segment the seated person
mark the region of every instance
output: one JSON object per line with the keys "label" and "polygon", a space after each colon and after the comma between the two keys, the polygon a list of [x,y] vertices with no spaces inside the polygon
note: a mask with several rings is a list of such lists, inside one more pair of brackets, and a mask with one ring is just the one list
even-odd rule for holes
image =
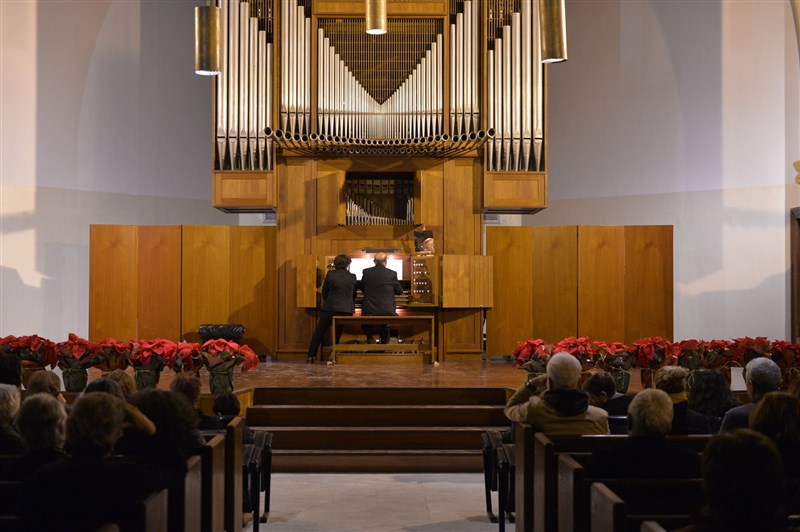
{"label": "seated person", "polygon": [[87,394],[97,392],[102,392],[111,394],[120,399],[124,400],[125,398],[120,384],[112,379],[106,378],[100,378],[88,383],[82,394]]}
{"label": "seated person", "polygon": [[24,453],[24,448],[20,436],[12,424],[20,406],[20,394],[19,390],[16,386],[9,384],[0,384],[0,454],[5,455],[20,455]]}
{"label": "seated person", "polygon": [[762,434],[746,429],[741,429],[730,432],[723,432],[713,437],[706,448],[702,462],[703,484],[706,497],[706,507],[695,523],[681,530],[681,532],[775,532],[785,530],[785,516],[781,508],[783,485],[783,469],[779,452],[771,440]]}
{"label": "seated person", "polygon": [[[213,406],[214,411],[221,423],[225,426],[235,417],[240,417],[241,413],[241,407],[240,402],[235,395],[229,393],[218,395],[215,400]],[[245,444],[253,443],[253,436],[245,421],[243,428],[243,440]]]}
{"label": "seated person", "polygon": [[45,393],[50,395],[66,405],[66,400],[61,393],[61,381],[57,374],[53,372],[44,370],[35,372],[28,383],[26,390],[26,397],[39,393]]}
{"label": "seated person", "polygon": [[[34,530],[94,530],[104,523],[118,523],[122,531],[135,530],[132,516],[136,510],[136,503],[155,490],[153,478],[147,470],[111,454],[125,421],[126,413],[121,400],[107,393],[92,393],[81,396],[75,403],[68,416],[66,428],[66,447],[72,456],[63,460],[43,466],[24,484],[25,501],[22,513]],[[47,500],[46,512],[42,509],[41,500]]]}
{"label": "seated person", "polygon": [[535,432],[543,432],[551,436],[594,434],[609,434],[608,413],[602,409],[589,405],[589,395],[578,387],[581,369],[580,362],[572,355],[565,353],[559,353],[552,356],[546,367],[546,374],[537,377],[523,384],[508,401],[504,410],[506,417],[512,421],[529,423]]}
{"label": "seated person", "polygon": [[16,353],[10,352],[0,355],[0,384],[9,384],[19,389],[22,385],[22,368],[20,356]]}
{"label": "seated person", "polygon": [[685,386],[689,371],[685,368],[677,366],[666,366],[657,370],[654,379],[655,388],[662,390],[668,394],[673,404],[673,419],[670,434],[710,434],[710,425],[707,417],[688,408],[688,400]]}
{"label": "seated person", "polygon": [[39,393],[27,397],[23,402],[16,417],[15,423],[20,434],[26,453],[9,464],[2,473],[2,478],[6,480],[24,480],[37,471],[41,466],[62,460],[68,457],[63,448],[66,432],[66,424],[67,414],[63,403],[49,394]]}
{"label": "seated person", "polygon": [[584,383],[583,388],[589,395],[590,404],[606,410],[610,415],[617,416],[626,416],[630,404],[633,398],[633,394],[621,394],[616,391],[616,385],[614,380],[608,373],[595,373]]}
{"label": "seated person", "polygon": [[205,415],[200,408],[201,385],[199,380],[196,375],[188,373],[180,373],[174,378],[170,386],[170,390],[177,396],[186,401],[195,410],[197,418],[197,429],[201,431],[208,430],[224,430],[225,426],[217,417]]}
{"label": "seated person", "polygon": [[687,389],[688,408],[706,416],[709,420],[710,430],[713,434],[718,432],[725,414],[731,409],[739,405],[730,389],[730,384],[721,372],[711,369],[704,369],[692,373],[691,378],[687,380],[688,390]]}
{"label": "seated person", "polygon": [[770,392],[762,397],[760,401],[756,404],[749,417],[750,428],[770,438],[775,444],[782,457],[786,478],[800,478],[800,399],[788,393],[780,392]]}
{"label": "seated person", "polygon": [[751,398],[751,402],[730,409],[724,416],[721,427],[720,432],[734,430],[738,428],[747,428],[749,424],[749,416],[757,403],[766,394],[778,390],[782,380],[781,370],[776,363],[766,357],[760,357],[752,360],[746,365],[743,374],[748,394]]}
{"label": "seated person", "polygon": [[692,451],[668,445],[666,441],[666,436],[672,428],[673,404],[667,393],[657,389],[645,389],[635,395],[628,408],[629,438],[616,448],[595,451],[586,469],[586,476],[593,478],[700,478],[700,456]]}
{"label": "seated person", "polygon": [[106,378],[119,384],[122,393],[124,398],[127,399],[133,395],[137,390],[134,378],[127,370],[117,369],[108,374]]}

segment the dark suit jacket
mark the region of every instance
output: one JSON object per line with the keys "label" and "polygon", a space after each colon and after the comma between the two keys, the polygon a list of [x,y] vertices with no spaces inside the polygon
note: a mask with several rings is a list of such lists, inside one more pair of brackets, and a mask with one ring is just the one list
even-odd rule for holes
{"label": "dark suit jacket", "polygon": [[362,315],[396,315],[394,295],[402,295],[403,290],[401,285],[397,278],[396,272],[379,264],[373,267],[365,269],[362,277],[364,296],[362,304]]}
{"label": "dark suit jacket", "polygon": [[335,312],[354,313],[354,301],[356,282],[356,276],[345,269],[335,269],[327,273],[322,288],[322,294],[324,301],[321,310]]}

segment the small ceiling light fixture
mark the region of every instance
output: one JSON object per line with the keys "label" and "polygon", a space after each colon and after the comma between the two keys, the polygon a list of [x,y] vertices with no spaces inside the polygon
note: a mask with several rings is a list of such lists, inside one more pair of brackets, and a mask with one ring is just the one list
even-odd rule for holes
{"label": "small ceiling light fixture", "polygon": [[539,9],[540,31],[542,55],[542,63],[552,63],[567,61],[567,42],[566,33],[565,0],[539,0]]}
{"label": "small ceiling light fixture", "polygon": [[199,75],[213,76],[221,74],[220,61],[220,18],[221,8],[209,5],[195,7],[195,72]]}
{"label": "small ceiling light fixture", "polygon": [[374,35],[381,35],[387,33],[388,24],[387,15],[387,8],[386,4],[387,0],[365,0],[366,10],[366,33]]}

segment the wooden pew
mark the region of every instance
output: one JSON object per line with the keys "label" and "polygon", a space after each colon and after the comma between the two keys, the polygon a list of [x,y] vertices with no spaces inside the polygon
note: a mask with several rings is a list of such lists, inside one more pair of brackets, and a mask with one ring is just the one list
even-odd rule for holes
{"label": "wooden pew", "polygon": [[[622,435],[578,436],[562,437],[551,439],[540,433],[534,433],[530,425],[523,423],[515,423],[515,493],[516,531],[552,532],[558,529],[557,482],[557,456],[562,453],[590,454],[594,450],[617,445],[628,437]],[[693,436],[669,436],[667,440],[681,446],[702,451],[710,437],[709,435]]]}
{"label": "wooden pew", "polygon": [[[271,483],[272,433],[262,429],[252,429],[253,439],[253,444],[244,445],[243,474],[243,487],[253,515],[253,532],[258,532],[260,523],[266,523],[268,518]],[[260,516],[260,494],[263,490],[265,494],[264,514]]]}
{"label": "wooden pew", "polygon": [[[168,494],[166,489],[153,493],[137,504],[137,512],[136,521],[131,528],[131,530],[145,530],[148,532],[167,532],[168,528]],[[122,532],[127,532],[127,527],[122,527]]]}
{"label": "wooden pew", "polygon": [[225,529],[229,532],[238,532],[242,529],[243,503],[243,475],[242,471],[243,463],[243,418],[237,417],[230,421],[226,427],[225,448]]}
{"label": "wooden pew", "polygon": [[202,471],[201,498],[201,532],[223,532],[225,525],[225,436],[218,434],[206,436],[207,444],[201,451]]}
{"label": "wooden pew", "polygon": [[202,506],[202,458],[198,455],[190,457],[187,461],[187,474],[184,482],[183,497],[183,530],[190,532],[199,531],[201,528]]}
{"label": "wooden pew", "polygon": [[[602,482],[611,489],[618,486],[624,492],[629,493],[637,488],[648,489],[652,486],[653,493],[647,493],[647,499],[655,499],[650,509],[659,514],[669,514],[674,510],[680,515],[691,513],[699,509],[703,502],[702,480],[698,478],[686,479],[597,479],[587,478],[583,466],[571,455],[563,454],[558,457],[558,531],[589,531],[590,488],[593,483]],[[664,496],[674,485],[676,492],[668,496],[669,508],[663,508],[659,506],[665,500]],[[640,501],[637,496],[633,503],[640,506]]]}
{"label": "wooden pew", "polygon": [[[698,479],[660,479],[596,482],[591,484],[591,532],[618,532],[639,531],[645,521],[654,521],[671,529],[689,525],[697,505],[703,505],[702,497],[698,500],[697,493],[702,491],[702,481]],[[626,493],[631,496],[636,493],[648,495],[644,497],[638,497],[638,503],[630,504],[619,493]],[[681,495],[678,500],[674,499],[676,495]],[[671,504],[663,504],[667,500]],[[690,498],[695,493],[694,500]]]}

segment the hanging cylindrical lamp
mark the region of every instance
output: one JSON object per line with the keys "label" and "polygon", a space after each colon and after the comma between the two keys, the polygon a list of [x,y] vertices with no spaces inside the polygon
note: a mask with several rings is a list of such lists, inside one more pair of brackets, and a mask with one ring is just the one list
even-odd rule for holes
{"label": "hanging cylindrical lamp", "polygon": [[539,13],[542,60],[543,63],[552,63],[566,61],[567,57],[566,19],[565,14],[565,0],[539,0]]}
{"label": "hanging cylindrical lamp", "polygon": [[379,35],[387,33],[388,24],[386,0],[365,0],[366,12],[366,33],[374,35]]}
{"label": "hanging cylindrical lamp", "polygon": [[220,8],[207,5],[195,7],[195,73],[201,75],[217,75],[221,74],[220,61]]}

